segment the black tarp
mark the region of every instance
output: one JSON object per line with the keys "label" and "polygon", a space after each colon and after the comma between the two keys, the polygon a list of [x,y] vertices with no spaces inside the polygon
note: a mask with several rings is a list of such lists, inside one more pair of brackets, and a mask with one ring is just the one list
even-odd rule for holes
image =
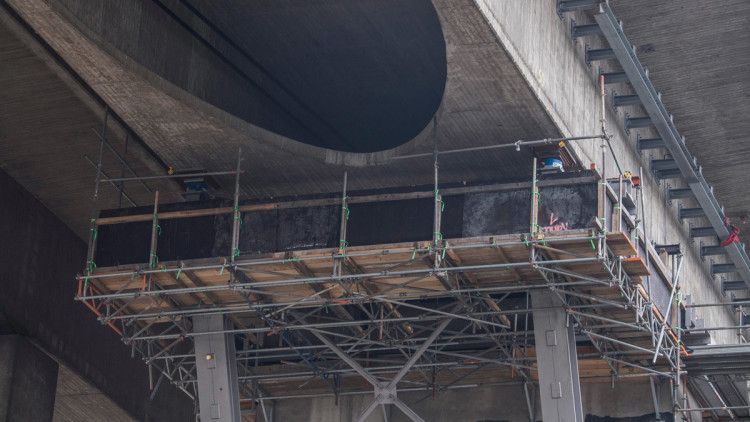
{"label": "black tarp", "polygon": [[[242,254],[253,254],[290,251],[304,249],[336,248],[339,244],[341,209],[339,205],[322,206],[243,212],[239,248]],[[513,189],[493,192],[443,196],[444,208],[442,213],[441,234],[444,239],[529,232],[531,201],[531,189]],[[347,223],[347,239],[350,246],[431,240],[433,236],[433,218],[435,202],[433,198],[415,199],[349,204],[349,219]],[[231,214],[160,220],[157,253],[160,262],[231,255],[230,241],[233,218]],[[577,229],[591,227],[591,220],[597,211],[597,184],[593,183],[540,187],[538,224],[543,232]],[[100,267],[148,262],[152,221],[101,226],[98,233],[96,262]],[[228,200],[161,205],[159,213],[183,210],[233,206]],[[101,217],[151,213],[148,207],[103,211]]]}

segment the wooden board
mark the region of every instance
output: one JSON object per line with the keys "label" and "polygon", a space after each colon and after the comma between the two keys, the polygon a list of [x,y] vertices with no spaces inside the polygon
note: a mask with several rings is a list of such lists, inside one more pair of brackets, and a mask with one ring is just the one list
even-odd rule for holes
{"label": "wooden board", "polygon": [[[362,277],[337,280],[331,278],[335,266],[340,260],[339,249],[320,249],[237,257],[242,273],[237,280],[252,290],[248,292],[250,300],[265,300],[277,303],[288,303],[313,299],[345,301],[374,294],[393,294],[403,298],[414,298],[426,294],[434,295],[449,294],[444,281],[431,272],[433,255],[428,242],[355,246],[346,249],[347,267],[341,274],[362,274]],[[592,241],[592,230],[572,230],[541,235],[533,245],[518,234],[445,240],[450,249],[449,258],[469,267],[495,266],[491,268],[476,268],[460,271],[464,277],[471,280],[472,287],[514,286],[541,280],[538,270],[529,263],[530,247],[535,247],[556,261],[574,258],[596,258],[600,242]],[[163,270],[151,275],[152,289],[161,290],[227,286],[230,278],[228,258],[214,258],[159,263],[157,269]],[[128,301],[122,312],[131,313],[203,306],[233,306],[247,302],[244,296],[231,288],[171,295],[172,301],[155,302],[145,297]],[[141,290],[143,276],[137,273],[138,268],[149,268],[147,263],[134,266],[99,268],[97,274],[118,274],[113,276],[93,279],[101,293],[127,292],[134,293]],[[607,233],[607,246],[613,254],[623,258],[623,270],[635,278],[649,274],[642,259],[630,257],[637,252],[625,233]],[[611,276],[601,261],[559,263],[558,268],[584,276],[608,280]],[[605,298],[617,299],[618,291],[595,293]]]}

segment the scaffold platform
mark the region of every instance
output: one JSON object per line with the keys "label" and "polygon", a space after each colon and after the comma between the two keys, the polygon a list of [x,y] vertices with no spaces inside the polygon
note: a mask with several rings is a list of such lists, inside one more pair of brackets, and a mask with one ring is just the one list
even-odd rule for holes
{"label": "scaffold platform", "polygon": [[[532,290],[551,290],[559,294],[580,335],[591,344],[577,346],[581,382],[637,379],[657,373],[667,374],[680,351],[673,331],[664,341],[670,354],[660,355],[655,366],[639,363],[654,356],[653,338],[663,317],[654,305],[646,310],[649,300],[641,282],[650,272],[628,232],[605,232],[592,223],[593,228],[451,239],[331,248],[236,256],[233,263],[226,257],[100,267],[88,276],[80,276],[78,296],[99,318],[122,336],[125,343],[146,352],[144,358],[150,365],[164,365],[173,382],[194,395],[190,353],[179,352],[194,334],[188,329],[190,317],[212,313],[224,314],[234,324],[230,332],[247,339],[244,349],[238,349],[238,362],[252,367],[239,380],[264,392],[241,395],[247,400],[363,393],[362,381],[353,369],[337,366],[325,369],[319,360],[341,362],[305,332],[316,331],[335,335],[342,340],[341,346],[362,350],[357,359],[371,371],[389,377],[400,368],[399,350],[414,344],[436,323],[447,317],[453,320],[435,342],[444,348],[428,366],[436,373],[429,383],[436,389],[537,381],[535,355],[527,294]],[[398,385],[407,391],[427,388],[413,386],[424,374],[419,364]],[[468,308],[459,312],[445,308],[456,301]]]}

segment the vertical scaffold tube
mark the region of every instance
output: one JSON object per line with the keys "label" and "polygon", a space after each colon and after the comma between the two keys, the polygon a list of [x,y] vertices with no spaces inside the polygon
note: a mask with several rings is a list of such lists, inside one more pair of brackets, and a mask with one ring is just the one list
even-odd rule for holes
{"label": "vertical scaffold tube", "polygon": [[443,237],[441,231],[441,216],[444,204],[439,193],[439,163],[438,158],[439,154],[438,150],[437,133],[437,118],[433,117],[433,122],[434,148],[433,153],[434,163],[434,209],[433,232],[433,248],[435,251],[434,268],[439,268],[441,264],[441,255],[437,252]]}
{"label": "vertical scaffold tube", "polygon": [[[154,270],[158,265],[158,257],[156,253],[157,247],[157,239],[161,229],[159,225],[158,214],[159,191],[157,190],[155,193],[152,222],[152,229],[150,249],[149,260],[149,269]],[[144,285],[142,286],[143,290],[151,290],[151,275],[150,273],[146,276],[144,274]],[[146,277],[148,278],[148,282],[146,287]]]}
{"label": "vertical scaffold tube", "polygon": [[537,157],[534,155],[532,165],[532,177],[531,198],[530,233],[530,262],[535,262],[535,254],[534,241],[536,240],[538,232],[538,199],[540,195],[537,185]]}
{"label": "vertical scaffold tube", "polygon": [[240,255],[239,242],[239,233],[241,225],[241,215],[239,211],[239,192],[241,168],[241,156],[242,150],[240,147],[238,151],[235,184],[232,233],[231,244],[231,255],[230,260],[231,264],[230,273],[230,283],[234,283],[236,278],[235,269],[235,258]]}
{"label": "vertical scaffold tube", "polygon": [[[100,145],[95,183],[95,187],[92,201],[90,221],[90,228],[85,270],[87,276],[91,275],[96,265],[94,261],[95,245],[98,231],[96,222],[98,211],[98,201],[102,172],[102,164],[106,132],[109,109],[106,107],[103,125],[102,139],[100,141]],[[82,295],[86,297],[88,278],[83,284]]]}
{"label": "vertical scaffold tube", "polygon": [[341,275],[341,271],[344,258],[345,260],[346,247],[348,246],[348,242],[346,239],[347,224],[349,216],[347,189],[348,177],[348,172],[345,170],[343,180],[342,197],[341,216],[340,233],[339,254],[342,256],[334,269],[334,273],[337,275]]}

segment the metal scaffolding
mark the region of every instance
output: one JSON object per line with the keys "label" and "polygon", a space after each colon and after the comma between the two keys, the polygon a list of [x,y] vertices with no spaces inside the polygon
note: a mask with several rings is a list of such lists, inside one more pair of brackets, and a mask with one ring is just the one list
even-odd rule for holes
{"label": "metal scaffolding", "polygon": [[[657,383],[668,380],[672,386],[673,411],[711,410],[717,418],[748,409],[742,406],[696,407],[682,401],[684,388],[718,390],[710,378],[702,388],[684,364],[691,353],[682,340],[692,330],[684,325],[683,310],[712,304],[684,304],[680,284],[683,255],[675,255],[669,272],[645,235],[645,222],[624,206],[623,184],[630,183],[614,155],[606,127],[602,78],[602,135],[528,141],[460,150],[438,151],[395,157],[400,160],[432,157],[434,161],[434,189],[399,194],[349,195],[345,172],[341,197],[246,205],[239,203],[241,153],[235,170],[199,175],[235,176],[233,207],[159,213],[158,191],[151,213],[99,218],[97,203],[100,182],[108,182],[122,191],[122,182],[187,176],[175,175],[111,179],[98,166],[85,273],[79,276],[76,299],[87,306],[148,364],[152,391],[165,379],[196,400],[207,362],[215,358],[206,338],[221,339],[237,369],[226,378],[237,380],[240,411],[252,412],[270,422],[276,401],[305,398],[372,395],[373,399],[356,420],[363,421],[374,412],[393,404],[415,422],[424,420],[398,397],[399,393],[422,392],[425,400],[450,390],[491,386],[518,386],[525,395],[530,420],[536,420],[534,401],[543,384],[558,381],[542,369],[536,353],[558,339],[543,339],[539,315],[556,314],[546,331],[559,332],[559,315],[564,316],[571,355],[553,359],[570,359],[574,389],[579,379],[614,382],[648,378],[652,388],[655,415],[660,412]],[[570,178],[564,183],[597,183],[597,209],[589,228],[544,231],[538,221],[540,189],[561,184],[554,180],[538,180],[535,158],[531,180],[525,183],[439,188],[439,157],[505,147],[526,148],[600,139],[603,168],[592,177]],[[341,206],[338,247],[260,254],[240,253],[243,216],[260,210],[328,206]],[[445,196],[502,190],[529,189],[531,206],[528,232],[450,239],[443,237]],[[347,230],[351,204],[422,198],[433,199],[432,234],[417,242],[349,246]],[[158,261],[159,221],[222,214],[232,215],[230,248],[220,257],[178,261]],[[97,234],[100,226],[151,221],[149,261],[131,266],[97,268],[95,261]],[[724,236],[713,196],[704,192],[705,181],[685,154],[672,154],[704,208],[708,207],[714,232]],[[611,11],[604,5],[597,19],[610,43],[621,33],[612,24]],[[745,252],[732,243],[729,254],[741,274],[747,273]],[[658,282],[669,287],[666,306],[658,307],[650,291]],[[747,326],[740,306],[738,326],[697,328],[693,331],[736,330],[741,335]],[[612,153],[619,175],[608,181],[605,167],[607,150]],[[558,11],[577,10],[576,2],[559,0]],[[685,146],[661,133],[667,146],[681,152]],[[627,68],[623,81],[636,79],[639,63]],[[603,57],[622,59],[622,49],[615,45]],[[573,403],[571,421],[582,419],[580,404]],[[543,294],[546,305],[532,306],[532,298]],[[201,318],[211,319],[213,324],[194,327]],[[662,122],[666,132],[676,133],[671,122]],[[644,96],[651,83],[635,89]],[[661,111],[660,101],[648,110]],[[646,208],[638,186],[641,210]]]}
{"label": "metal scaffolding", "polygon": [[[593,220],[594,228],[544,233],[533,219],[530,233],[445,240],[440,233],[443,204],[437,185],[433,193],[436,223],[431,241],[395,244],[349,247],[345,237],[349,204],[383,200],[384,196],[350,197],[343,191],[340,247],[334,250],[308,250],[253,256],[238,253],[242,214],[254,210],[236,202],[232,209],[199,210],[200,215],[225,213],[233,216],[231,248],[224,257],[165,263],[156,258],[159,221],[169,218],[189,218],[196,213],[159,213],[156,199],[153,214],[98,219],[97,225],[153,220],[150,262],[130,267],[95,268],[93,250],[86,273],[78,277],[79,287],[77,297],[144,359],[152,375],[152,389],[165,378],[194,399],[197,393],[196,339],[211,335],[227,335],[241,345],[236,352],[242,409],[263,414],[270,421],[274,401],[291,398],[374,393],[374,399],[359,420],[381,405],[394,404],[416,421],[422,420],[398,398],[398,392],[421,391],[432,398],[447,390],[488,385],[518,384],[526,394],[529,411],[533,418],[533,392],[537,377],[536,346],[530,313],[552,312],[560,308],[532,308],[529,298],[532,291],[549,291],[559,298],[576,334],[585,336],[577,351],[583,379],[608,380],[661,377],[680,382],[681,358],[687,354],[680,341],[680,329],[652,303],[641,278],[650,273],[638,249],[654,253],[639,236],[633,216],[616,206],[605,216],[604,200],[617,205],[623,196],[606,183],[599,183],[600,215]],[[194,318],[221,314],[229,323],[221,330],[193,329]],[[523,185],[532,188],[532,210],[535,214],[539,198],[538,189],[555,183],[535,180]],[[321,205],[330,199],[277,204],[281,207]],[[425,193],[398,194],[395,199],[426,197]],[[470,187],[442,191],[448,194],[477,191]],[[502,184],[484,188],[485,192],[504,189]],[[371,387],[364,390],[359,377],[367,380]],[[608,224],[614,224],[618,231],[607,231]],[[290,394],[290,388],[301,389],[300,394]]]}

